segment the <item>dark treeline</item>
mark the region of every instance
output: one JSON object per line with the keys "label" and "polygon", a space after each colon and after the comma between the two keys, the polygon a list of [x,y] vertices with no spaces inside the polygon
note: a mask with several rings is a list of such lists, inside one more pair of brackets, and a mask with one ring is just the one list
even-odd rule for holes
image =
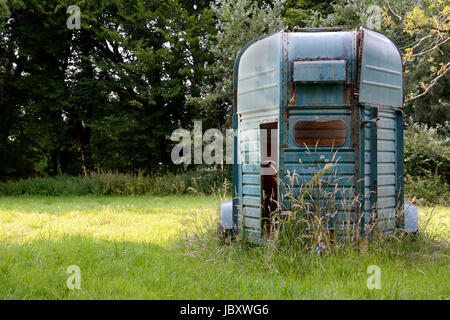
{"label": "dark treeline", "polygon": [[2,74],[0,85],[1,98],[0,103],[0,175],[23,176],[37,173],[54,175],[59,173],[78,174],[97,168],[127,170],[150,169],[160,162],[169,163],[170,152],[166,137],[178,126],[188,126],[199,111],[188,104],[187,96],[198,96],[206,74],[203,66],[213,58],[202,46],[199,35],[214,33],[214,21],[205,1],[85,1],[81,8],[81,29],[69,30],[66,25],[68,1],[24,0],[10,5],[10,18],[2,33],[0,57]]}
{"label": "dark treeline", "polygon": [[[70,29],[65,25],[70,15],[66,11],[73,1],[59,0],[0,0],[0,179],[65,174],[76,175],[101,169],[110,170],[151,172],[162,163],[170,167],[170,153],[174,143],[168,139],[175,128],[190,128],[196,119],[204,120],[203,129],[210,127],[224,129],[229,125],[231,97],[230,88],[231,70],[236,52],[243,44],[258,34],[314,24],[333,24],[332,14],[340,8],[330,5],[330,1],[311,1],[305,0],[273,1],[252,0],[238,1],[167,0],[88,0],[80,2],[81,16],[81,29]],[[431,98],[429,94],[416,101],[425,105],[437,105],[443,95],[445,105],[447,76],[435,90],[440,97]],[[427,122],[432,125],[449,119],[444,110],[436,108],[436,117],[428,115]],[[417,116],[420,109],[411,105],[408,110],[410,116]],[[355,24],[361,24],[360,20],[351,20]],[[236,15],[236,22],[229,16]]]}

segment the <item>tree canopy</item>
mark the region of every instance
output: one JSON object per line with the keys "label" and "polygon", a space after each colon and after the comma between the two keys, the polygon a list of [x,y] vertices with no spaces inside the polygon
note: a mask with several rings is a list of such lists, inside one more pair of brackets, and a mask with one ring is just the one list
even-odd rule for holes
{"label": "tree canopy", "polygon": [[0,0],[0,178],[36,175],[83,174],[90,170],[108,169],[122,171],[153,170],[161,163],[170,164],[171,134],[177,127],[190,128],[196,119],[204,120],[205,125],[223,130],[230,126],[233,66],[236,54],[248,41],[260,35],[304,26],[341,26],[350,29],[367,24],[367,6],[375,4],[381,8],[382,15],[381,32],[388,34],[399,45],[404,57],[407,100],[406,111],[410,120],[434,126],[449,120],[448,99],[448,33],[450,7],[442,0],[413,1],[353,0],[322,1],[300,0],[217,0],[213,1],[185,0],[86,0],[79,3],[81,18],[80,28],[69,29],[66,23],[71,13],[66,10],[73,2],[66,0]]}

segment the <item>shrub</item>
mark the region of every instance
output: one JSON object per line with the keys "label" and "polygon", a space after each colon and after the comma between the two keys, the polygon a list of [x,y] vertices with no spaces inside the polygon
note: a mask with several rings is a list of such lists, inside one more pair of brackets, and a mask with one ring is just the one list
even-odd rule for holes
{"label": "shrub", "polygon": [[446,126],[438,126],[435,128],[430,128],[424,124],[412,124],[405,132],[405,148],[404,152],[405,168],[405,172],[409,175],[419,177],[424,177],[431,178],[434,176],[440,176],[448,183],[450,183],[450,142],[448,122]]}
{"label": "shrub", "polygon": [[0,183],[0,195],[12,196],[23,195],[43,195],[50,196],[73,195],[85,195],[89,194],[102,195],[129,195],[152,194],[181,194],[190,192],[207,194],[222,193],[231,193],[229,171],[210,170],[204,169],[202,170],[188,172],[176,175],[172,173],[168,173],[162,176],[153,175],[144,177],[143,173],[133,174],[127,174],[111,171],[107,172],[103,171],[92,173],[86,177],[61,176],[40,178],[33,178],[15,181],[8,181],[4,183]]}
{"label": "shrub", "polygon": [[420,177],[407,175],[405,178],[405,200],[418,205],[431,206],[435,204],[446,206],[450,206],[450,185],[445,182],[443,178],[435,175],[429,178]]}
{"label": "shrub", "polygon": [[404,153],[405,161],[405,192],[407,200],[424,205],[430,205],[434,204],[449,205],[450,201],[450,134],[449,123],[444,126],[437,125],[437,128],[431,128],[424,124],[412,124],[405,132],[405,149]]}

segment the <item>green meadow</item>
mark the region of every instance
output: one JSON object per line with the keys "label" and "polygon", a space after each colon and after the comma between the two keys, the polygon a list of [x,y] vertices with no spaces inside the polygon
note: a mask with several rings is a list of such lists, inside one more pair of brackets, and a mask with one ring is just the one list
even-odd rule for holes
{"label": "green meadow", "polygon": [[[392,238],[381,243],[374,243],[357,249],[350,248],[319,256],[298,253],[290,254],[264,246],[256,247],[235,242],[221,245],[216,229],[221,198],[212,196],[176,195],[168,196],[65,196],[56,197],[34,196],[0,197],[0,299],[450,299],[449,237],[450,207],[420,208],[420,233],[404,239]],[[366,271],[370,265],[380,266],[381,288],[370,290],[366,283],[371,274]],[[80,267],[81,288],[70,290],[66,284],[72,273],[67,273],[68,267],[73,265]]]}

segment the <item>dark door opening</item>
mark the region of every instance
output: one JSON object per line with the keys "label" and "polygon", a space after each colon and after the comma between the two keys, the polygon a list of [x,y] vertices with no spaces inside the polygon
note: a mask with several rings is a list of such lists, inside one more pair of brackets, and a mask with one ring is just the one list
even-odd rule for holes
{"label": "dark door opening", "polygon": [[271,229],[271,223],[272,213],[277,209],[278,191],[278,183],[277,179],[278,173],[278,123],[275,122],[260,124],[261,158],[261,187],[262,193],[263,217],[263,225],[267,233],[270,233]]}

